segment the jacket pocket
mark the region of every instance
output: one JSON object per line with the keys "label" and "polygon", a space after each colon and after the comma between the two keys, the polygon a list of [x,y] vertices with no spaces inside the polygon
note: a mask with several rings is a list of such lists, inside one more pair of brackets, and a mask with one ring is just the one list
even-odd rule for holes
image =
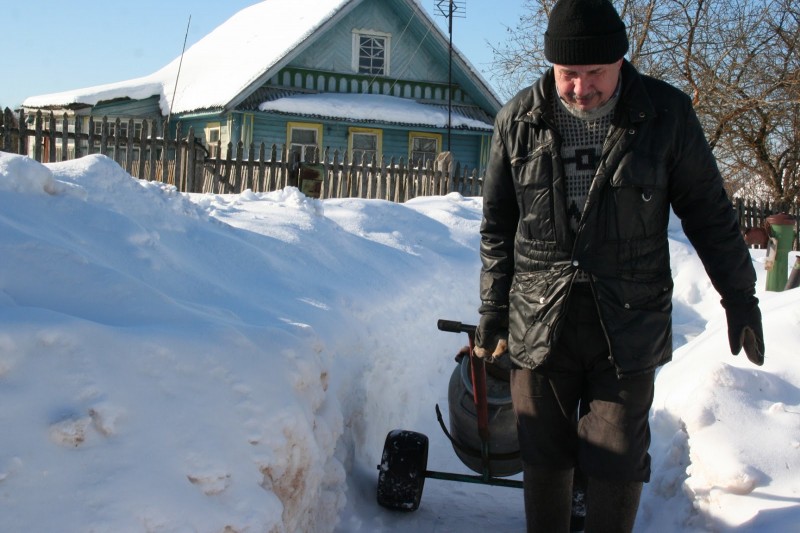
{"label": "jacket pocket", "polygon": [[509,344],[512,355],[525,366],[534,367],[542,363],[550,351],[552,341],[559,330],[570,283],[569,265],[544,271],[517,273],[509,295],[510,310],[509,317]]}
{"label": "jacket pocket", "polygon": [[614,362],[622,373],[632,374],[652,369],[665,361],[671,354],[672,336],[671,323],[673,280],[668,274],[654,277],[644,276],[639,278],[627,276],[623,279],[595,280],[596,297],[602,320],[608,336]]}
{"label": "jacket pocket", "polygon": [[628,310],[648,310],[663,311],[668,310],[671,300],[674,282],[669,274],[645,280],[637,279],[630,277],[618,280],[619,291],[618,304]]}
{"label": "jacket pocket", "polygon": [[521,231],[522,235],[528,239],[551,242],[555,240],[553,193],[552,183],[553,169],[553,162],[549,151],[540,146],[525,157],[517,157],[512,160],[512,170],[517,196],[520,203]]}
{"label": "jacket pocket", "polygon": [[610,181],[605,204],[606,214],[605,239],[611,241],[649,238],[662,233],[668,224],[669,215],[668,174],[664,161],[656,157],[645,154],[630,152],[623,157]]}

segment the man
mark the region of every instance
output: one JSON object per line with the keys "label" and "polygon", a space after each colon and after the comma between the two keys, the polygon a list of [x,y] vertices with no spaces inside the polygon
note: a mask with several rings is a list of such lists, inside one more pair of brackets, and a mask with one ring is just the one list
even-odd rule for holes
{"label": "man", "polygon": [[587,477],[585,531],[631,531],[634,523],[643,482],[650,480],[649,416],[657,367],[669,361],[672,353],[671,308],[672,287],[667,230],[671,206],[704,265],[726,311],[731,351],[737,355],[743,346],[751,362],[763,364],[764,347],[760,312],[755,294],[755,272],[713,156],[687,95],[665,83],[640,74],[624,58],[629,46],[624,23],[608,0],[560,0],[552,9],[544,39],[546,58],[554,65],[533,86],[520,92],[498,113],[484,187],[481,238],[480,322],[476,335],[476,355],[499,356],[508,348],[513,364],[511,387],[523,461],[524,495],[528,531],[568,532],[573,471],[577,466]]}

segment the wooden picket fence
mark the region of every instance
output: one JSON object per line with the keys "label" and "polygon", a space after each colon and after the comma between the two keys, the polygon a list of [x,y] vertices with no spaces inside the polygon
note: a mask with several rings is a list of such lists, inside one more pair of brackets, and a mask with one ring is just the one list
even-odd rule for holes
{"label": "wooden picket fence", "polygon": [[294,185],[310,196],[321,198],[357,197],[402,202],[418,196],[440,195],[455,191],[468,196],[480,196],[482,180],[477,171],[446,160],[421,166],[409,165],[402,159],[351,161],[337,150],[315,153],[312,162],[292,161],[285,146],[259,144],[216,146],[211,156],[191,127],[184,135],[180,121],[176,125],[176,134],[170,139],[162,134],[167,129],[164,121],[145,120],[135,135],[133,121],[122,122],[104,117],[96,124],[94,118],[90,116],[86,133],[81,130],[81,121],[37,112],[31,128],[27,126],[25,112],[19,111],[19,119],[6,107],[0,122],[0,150],[29,156],[40,162],[56,162],[98,153],[112,158],[134,177],[173,185],[182,192],[201,193],[239,193],[248,189],[254,192],[267,192]]}
{"label": "wooden picket fence", "polygon": [[[320,198],[366,198],[403,202],[418,196],[441,195],[456,191],[466,196],[482,196],[482,178],[477,171],[446,160],[440,164],[423,166],[407,165],[404,160],[348,161],[347,154],[327,149],[321,154],[315,153],[313,162],[291,162],[286,146],[249,145],[246,150],[243,144],[213,147],[214,157],[195,135],[193,127],[184,135],[178,122],[174,138],[165,138],[166,124],[155,120],[144,121],[137,135],[125,134],[135,131],[130,119],[124,129],[118,118],[113,122],[103,117],[98,128],[90,117],[88,132],[81,132],[81,120],[69,121],[65,114],[60,120],[51,113],[36,112],[32,129],[27,127],[25,114],[20,110],[18,120],[7,107],[0,118],[0,150],[30,156],[40,162],[56,162],[98,153],[112,158],[134,177],[173,185],[182,192],[205,193],[239,193],[248,189],[254,192],[268,192],[295,185],[309,196]],[[734,203],[743,232],[765,228],[767,217],[780,211],[769,202],[738,200]],[[789,213],[796,221],[800,221],[800,208],[795,205]],[[796,230],[793,250],[800,249]],[[32,154],[27,154],[32,143]]]}
{"label": "wooden picket fence", "polygon": [[796,204],[788,209],[783,209],[772,202],[748,200],[737,198],[734,202],[734,206],[737,212],[739,224],[749,244],[753,247],[761,248],[766,246],[766,240],[769,236],[768,219],[771,215],[782,213],[787,214],[794,218],[795,226],[794,239],[792,245],[792,250],[800,250],[800,207]]}

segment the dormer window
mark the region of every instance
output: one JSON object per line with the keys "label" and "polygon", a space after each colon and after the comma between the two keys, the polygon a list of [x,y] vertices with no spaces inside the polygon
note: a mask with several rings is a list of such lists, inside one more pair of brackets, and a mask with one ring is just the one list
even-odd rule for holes
{"label": "dormer window", "polygon": [[389,64],[390,34],[368,30],[353,30],[353,51],[352,66],[354,71],[363,74],[379,76],[389,76]]}

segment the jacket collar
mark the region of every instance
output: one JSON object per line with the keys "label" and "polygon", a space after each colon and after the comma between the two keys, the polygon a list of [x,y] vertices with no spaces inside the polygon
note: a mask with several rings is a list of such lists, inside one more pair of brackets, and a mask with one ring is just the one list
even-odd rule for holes
{"label": "jacket collar", "polygon": [[654,118],[657,113],[650,97],[644,85],[644,78],[635,68],[632,64],[625,60],[622,67],[622,77],[623,83],[618,108],[631,124],[640,123]]}

